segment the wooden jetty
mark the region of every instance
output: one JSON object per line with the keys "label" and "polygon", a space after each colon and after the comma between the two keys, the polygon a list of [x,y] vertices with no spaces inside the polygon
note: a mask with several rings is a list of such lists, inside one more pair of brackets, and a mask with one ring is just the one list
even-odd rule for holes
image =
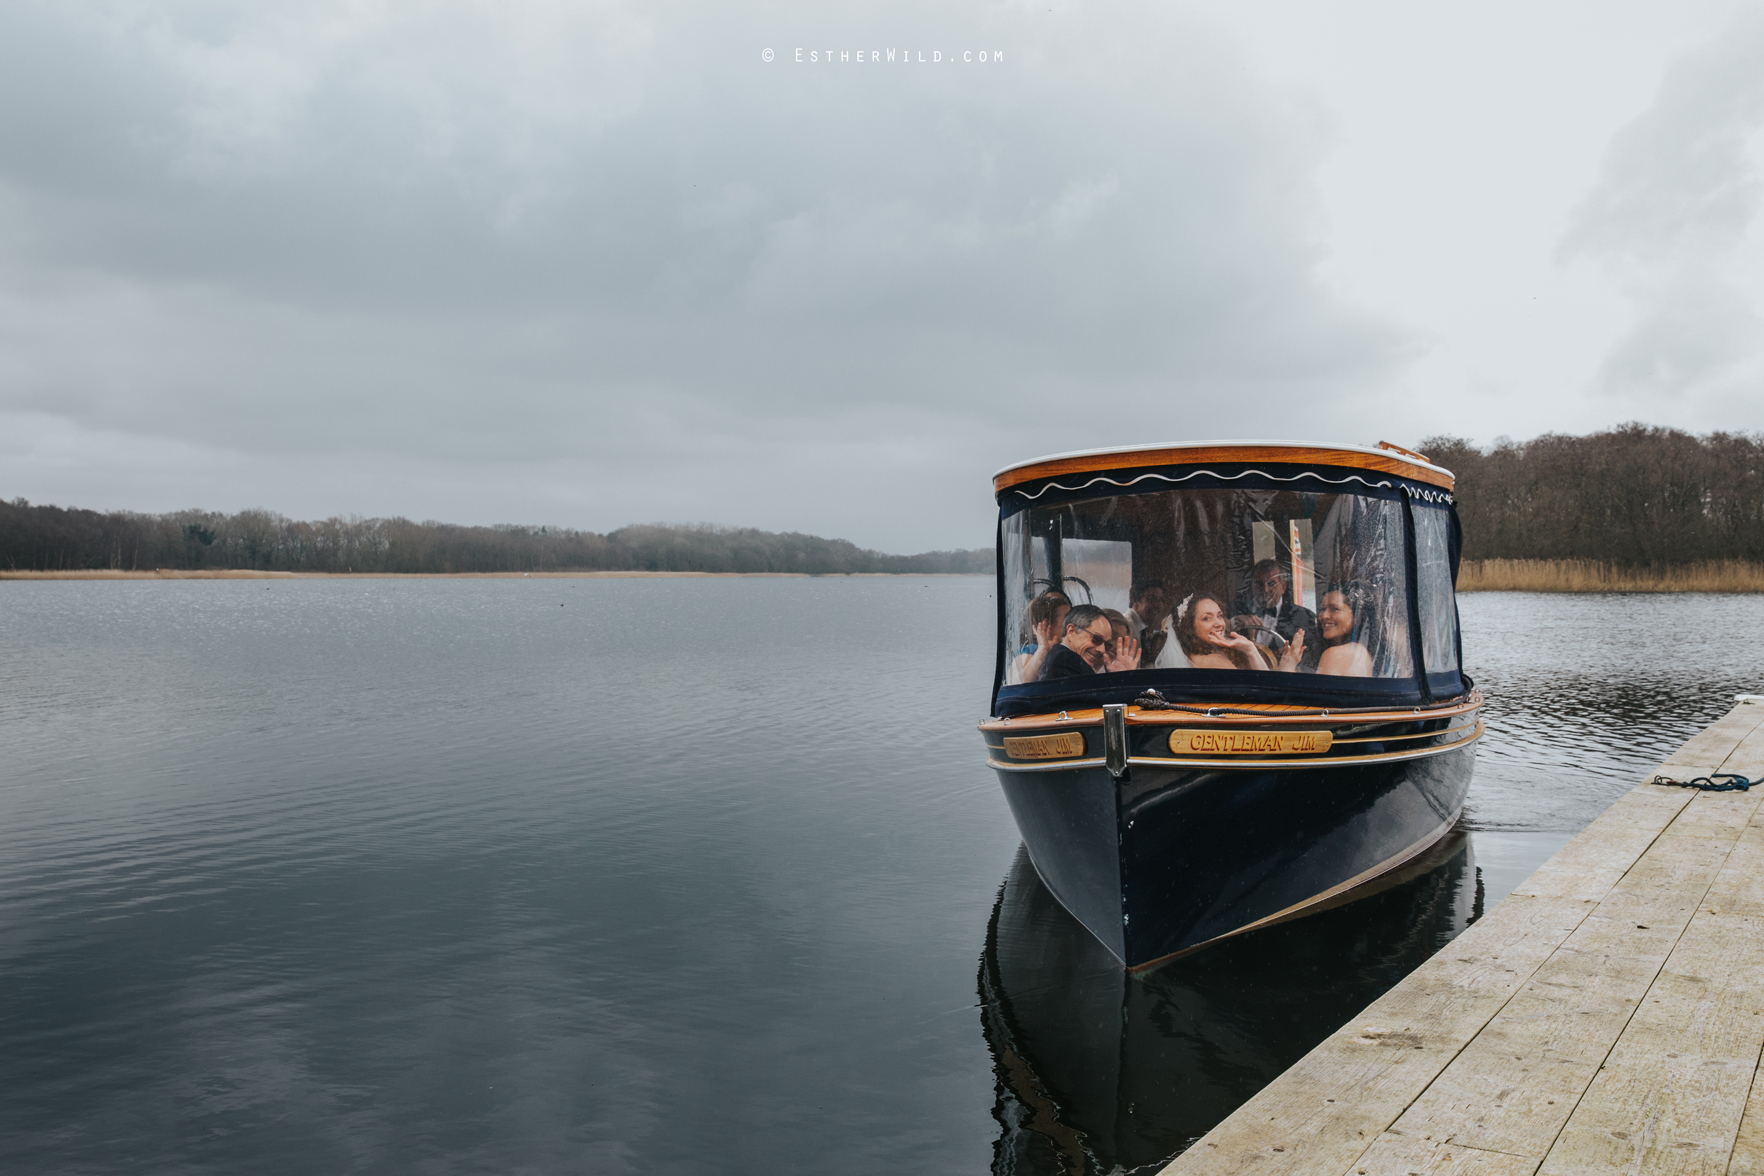
{"label": "wooden jetty", "polygon": [[[1235,1173],[1367,1176],[1672,1172],[1764,1176],[1764,884],[1764,788],[1723,794],[1643,783],[1624,796],[1484,917],[1207,1134],[1163,1171],[1172,1176]],[[1658,772],[1680,780],[1724,770],[1764,779],[1764,697],[1742,695],[1740,704],[1673,754]]]}

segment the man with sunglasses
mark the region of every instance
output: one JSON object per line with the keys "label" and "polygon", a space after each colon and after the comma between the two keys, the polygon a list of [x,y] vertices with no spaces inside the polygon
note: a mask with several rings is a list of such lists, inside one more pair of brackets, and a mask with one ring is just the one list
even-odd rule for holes
{"label": "man with sunglasses", "polygon": [[[1120,644],[1132,646],[1131,652],[1118,646],[1114,652],[1114,661],[1110,661],[1109,646],[1115,639],[1113,625],[1102,609],[1090,604],[1076,606],[1066,613],[1062,640],[1050,651],[1042,677],[1044,681],[1130,668],[1137,664],[1138,645],[1129,635]],[[1133,664],[1126,664],[1130,656]]]}

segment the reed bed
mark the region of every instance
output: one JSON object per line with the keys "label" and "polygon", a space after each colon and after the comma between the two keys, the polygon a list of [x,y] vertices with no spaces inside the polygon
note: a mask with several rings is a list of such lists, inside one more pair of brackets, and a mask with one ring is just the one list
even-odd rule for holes
{"label": "reed bed", "polygon": [[1459,592],[1508,591],[1583,593],[1669,593],[1673,592],[1764,593],[1764,563],[1741,560],[1706,561],[1673,565],[1627,565],[1595,560],[1524,560],[1492,559],[1462,561],[1458,582]]}

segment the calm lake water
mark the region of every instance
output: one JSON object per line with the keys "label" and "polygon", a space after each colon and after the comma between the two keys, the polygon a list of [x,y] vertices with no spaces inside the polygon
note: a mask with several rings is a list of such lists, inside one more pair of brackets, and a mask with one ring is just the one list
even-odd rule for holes
{"label": "calm lake water", "polygon": [[973,729],[988,700],[994,608],[985,579],[439,580],[0,583],[0,1170],[11,1172],[1072,1172],[1151,1168],[1179,1150],[1488,907],[1679,743],[1764,681],[1749,635],[1764,630],[1764,597],[1464,597],[1466,665],[1492,700],[1465,836],[1375,898],[1230,943],[1137,980],[1124,977],[1039,887]]}

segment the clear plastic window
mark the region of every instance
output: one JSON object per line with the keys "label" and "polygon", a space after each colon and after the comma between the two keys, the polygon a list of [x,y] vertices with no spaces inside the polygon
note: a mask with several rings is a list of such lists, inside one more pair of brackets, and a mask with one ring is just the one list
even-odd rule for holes
{"label": "clear plastic window", "polygon": [[1446,510],[1417,504],[1413,510],[1417,550],[1417,589],[1423,641],[1423,658],[1430,675],[1458,671],[1457,618],[1449,551],[1450,517]]}
{"label": "clear plastic window", "polygon": [[1220,489],[1181,489],[1029,508],[1004,520],[1002,538],[1006,604],[1006,685],[1136,669],[1224,669],[1369,677],[1412,677],[1414,670],[1409,638],[1402,502],[1359,495]]}

